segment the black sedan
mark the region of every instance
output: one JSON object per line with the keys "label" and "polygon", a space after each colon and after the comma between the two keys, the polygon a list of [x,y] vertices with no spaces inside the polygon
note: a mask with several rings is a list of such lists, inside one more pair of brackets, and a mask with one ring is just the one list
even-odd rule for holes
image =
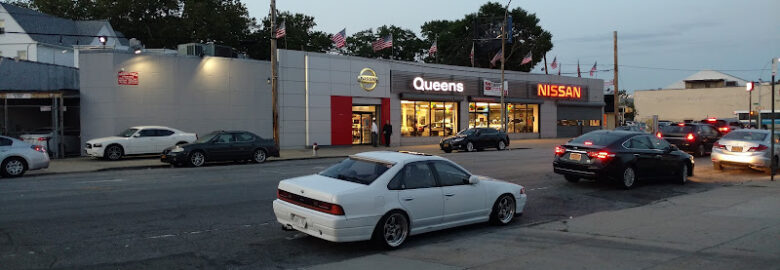
{"label": "black sedan", "polygon": [[441,140],[440,147],[444,152],[449,153],[453,150],[461,150],[470,151],[481,150],[494,147],[499,150],[504,150],[509,144],[509,139],[506,133],[490,128],[472,128],[461,131],[453,136],[447,137]]}
{"label": "black sedan", "polygon": [[249,160],[258,163],[265,162],[268,156],[279,157],[279,151],[272,139],[264,139],[250,132],[242,131],[214,131],[200,138],[193,143],[180,145],[167,148],[162,152],[161,159],[162,162],[170,163],[175,166],[182,165],[197,167],[201,166],[207,162],[218,161],[232,161],[241,162]]}
{"label": "black sedan", "polygon": [[716,128],[710,125],[697,123],[681,123],[673,125],[660,127],[660,131],[656,133],[656,137],[663,139],[676,146],[680,149],[687,152],[692,153],[696,156],[703,156],[712,151],[713,144],[722,136],[721,133],[716,130]]}
{"label": "black sedan", "polygon": [[651,135],[643,133],[626,131],[612,131],[600,130],[587,133],[555,148],[555,155],[553,163],[554,172],[563,175],[568,182],[576,182],[583,178],[599,180],[612,180],[618,182],[624,189],[630,189],[639,180],[645,181],[653,179],[672,178],[681,184],[687,183],[687,177],[693,175],[694,163],[693,157],[665,141]]}

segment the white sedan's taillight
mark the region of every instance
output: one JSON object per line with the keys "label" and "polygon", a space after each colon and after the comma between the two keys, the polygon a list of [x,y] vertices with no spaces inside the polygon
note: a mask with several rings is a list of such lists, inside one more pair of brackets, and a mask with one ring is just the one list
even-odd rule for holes
{"label": "white sedan's taillight", "polygon": [[36,151],[40,152],[45,153],[46,151],[45,147],[40,145],[32,145],[31,148]]}

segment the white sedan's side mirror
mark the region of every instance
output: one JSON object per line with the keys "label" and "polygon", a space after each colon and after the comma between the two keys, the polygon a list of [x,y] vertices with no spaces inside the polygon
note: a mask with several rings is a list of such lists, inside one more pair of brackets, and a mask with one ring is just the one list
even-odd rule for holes
{"label": "white sedan's side mirror", "polygon": [[140,134],[135,134],[131,137],[137,138],[140,137]]}
{"label": "white sedan's side mirror", "polygon": [[468,180],[469,184],[475,184],[479,182],[479,177],[475,175],[471,175],[469,179]]}

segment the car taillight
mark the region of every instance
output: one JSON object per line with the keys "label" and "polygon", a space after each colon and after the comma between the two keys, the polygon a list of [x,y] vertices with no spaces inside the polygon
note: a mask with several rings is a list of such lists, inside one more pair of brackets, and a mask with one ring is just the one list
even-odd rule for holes
{"label": "car taillight", "polygon": [[38,139],[36,140],[41,141],[46,141],[50,139],[49,137],[38,137]]}
{"label": "car taillight", "polygon": [[689,133],[686,138],[686,140],[690,141],[694,141],[695,140],[695,136],[691,133]]}
{"label": "car taillight", "polygon": [[768,147],[764,145],[759,145],[756,147],[752,147],[748,149],[748,152],[759,152],[764,151],[768,149]]}
{"label": "car taillight", "polygon": [[662,136],[661,132],[657,132],[656,135],[657,138],[661,139],[662,137]]}
{"label": "car taillight", "polygon": [[304,197],[301,197],[280,189],[277,189],[277,198],[284,201],[308,208],[318,211],[335,215],[345,215],[343,208],[339,205],[320,201]]}
{"label": "car taillight", "polygon": [[720,144],[719,142],[715,142],[713,145],[713,148],[725,149],[726,148],[725,145]]}
{"label": "car taillight", "polygon": [[565,154],[566,149],[562,146],[556,146],[555,149],[555,154],[559,156],[561,156]]}
{"label": "car taillight", "polygon": [[290,194],[290,193],[280,189],[278,189],[277,192],[277,198],[282,199],[292,199],[292,194]]}
{"label": "car taillight", "polygon": [[31,148],[36,151],[40,152],[45,153],[46,151],[45,147],[40,145],[32,145]]}
{"label": "car taillight", "polygon": [[727,132],[729,131],[729,127],[722,127],[718,129],[720,130],[719,131],[723,132]]}
{"label": "car taillight", "polygon": [[519,193],[520,194],[525,194],[525,189],[526,188],[522,187]]}
{"label": "car taillight", "polygon": [[592,158],[604,159],[608,158],[613,157],[616,155],[605,151],[595,151],[593,152],[588,152],[588,156]]}
{"label": "car taillight", "polygon": [[313,201],[313,205],[316,209],[314,210],[317,210],[335,215],[344,215],[344,210],[338,205],[325,202],[317,201]]}

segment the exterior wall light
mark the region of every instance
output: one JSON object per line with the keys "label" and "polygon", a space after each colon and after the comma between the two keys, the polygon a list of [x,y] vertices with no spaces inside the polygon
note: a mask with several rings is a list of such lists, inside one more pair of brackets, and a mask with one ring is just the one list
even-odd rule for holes
{"label": "exterior wall light", "polygon": [[106,45],[107,41],[107,37],[105,36],[99,36],[98,38],[99,42],[103,45]]}

